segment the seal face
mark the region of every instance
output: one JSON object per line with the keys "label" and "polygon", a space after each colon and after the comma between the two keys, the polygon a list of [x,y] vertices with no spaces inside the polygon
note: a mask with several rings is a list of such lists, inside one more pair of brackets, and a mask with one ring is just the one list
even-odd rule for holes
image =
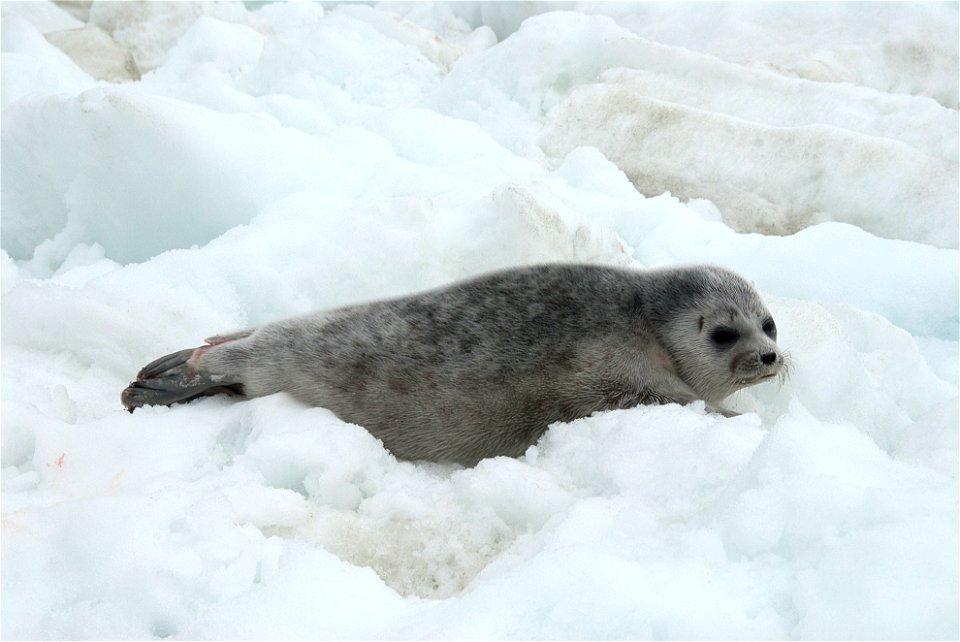
{"label": "seal face", "polygon": [[519,456],[542,435],[551,423],[584,417],[596,411],[653,403],[704,401],[714,405],[735,391],[782,374],[785,359],[777,347],[775,323],[755,290],[743,278],[721,267],[701,266],[639,271],[588,265],[557,264],[503,270],[411,296],[357,305],[270,323],[252,330],[210,338],[205,346],[168,355],[146,366],[120,397],[129,410],[148,404],[170,404],[220,392],[256,397],[283,391],[310,405],[327,407],[344,420],[364,426],[398,457],[473,464],[483,458],[500,455]]}

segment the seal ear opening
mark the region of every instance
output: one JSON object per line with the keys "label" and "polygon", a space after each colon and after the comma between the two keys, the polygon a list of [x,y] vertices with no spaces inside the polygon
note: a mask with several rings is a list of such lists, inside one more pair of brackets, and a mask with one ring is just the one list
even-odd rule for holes
{"label": "seal ear opening", "polygon": [[699,331],[702,332],[704,327],[705,319],[702,315],[699,318]]}

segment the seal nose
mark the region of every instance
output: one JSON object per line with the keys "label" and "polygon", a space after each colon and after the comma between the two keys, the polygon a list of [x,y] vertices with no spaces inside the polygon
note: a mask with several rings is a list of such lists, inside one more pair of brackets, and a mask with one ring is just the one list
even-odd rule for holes
{"label": "seal nose", "polygon": [[761,354],[761,359],[762,363],[766,365],[770,365],[775,362],[777,358],[777,354],[774,352],[769,352]]}

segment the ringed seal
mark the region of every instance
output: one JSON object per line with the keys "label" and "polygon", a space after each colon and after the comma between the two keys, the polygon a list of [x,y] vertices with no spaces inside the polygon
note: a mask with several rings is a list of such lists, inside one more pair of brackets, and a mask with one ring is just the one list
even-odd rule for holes
{"label": "ringed seal", "polygon": [[701,399],[725,414],[716,404],[735,391],[785,373],[784,356],[776,345],[776,325],[755,289],[739,275],[717,266],[699,266],[639,271],[589,265],[555,264],[502,270],[418,294],[309,314],[206,340],[207,345],[170,354],[146,365],[120,397],[129,411],[144,405],[167,405],[222,392],[254,397],[285,391],[306,404],[328,408],[344,420],[364,426],[398,458],[455,462],[471,466],[487,456],[521,456],[554,422],[569,421],[603,410],[646,404],[685,403]]}

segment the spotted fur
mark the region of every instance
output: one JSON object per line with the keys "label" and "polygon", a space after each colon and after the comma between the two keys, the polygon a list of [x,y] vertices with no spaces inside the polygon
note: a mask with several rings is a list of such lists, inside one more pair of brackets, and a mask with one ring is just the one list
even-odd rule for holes
{"label": "spotted fur", "polygon": [[558,264],[503,270],[419,294],[311,314],[208,340],[208,346],[167,356],[146,367],[121,397],[130,410],[148,403],[173,403],[212,392],[231,392],[256,397],[284,391],[308,405],[327,407],[344,420],[363,425],[398,457],[473,464],[484,457],[522,454],[553,422],[569,421],[597,411],[649,403],[685,403],[700,399],[715,405],[734,391],[780,373],[785,362],[768,331],[773,320],[755,290],[740,276],[719,267],[701,266],[641,271],[586,265]]}

